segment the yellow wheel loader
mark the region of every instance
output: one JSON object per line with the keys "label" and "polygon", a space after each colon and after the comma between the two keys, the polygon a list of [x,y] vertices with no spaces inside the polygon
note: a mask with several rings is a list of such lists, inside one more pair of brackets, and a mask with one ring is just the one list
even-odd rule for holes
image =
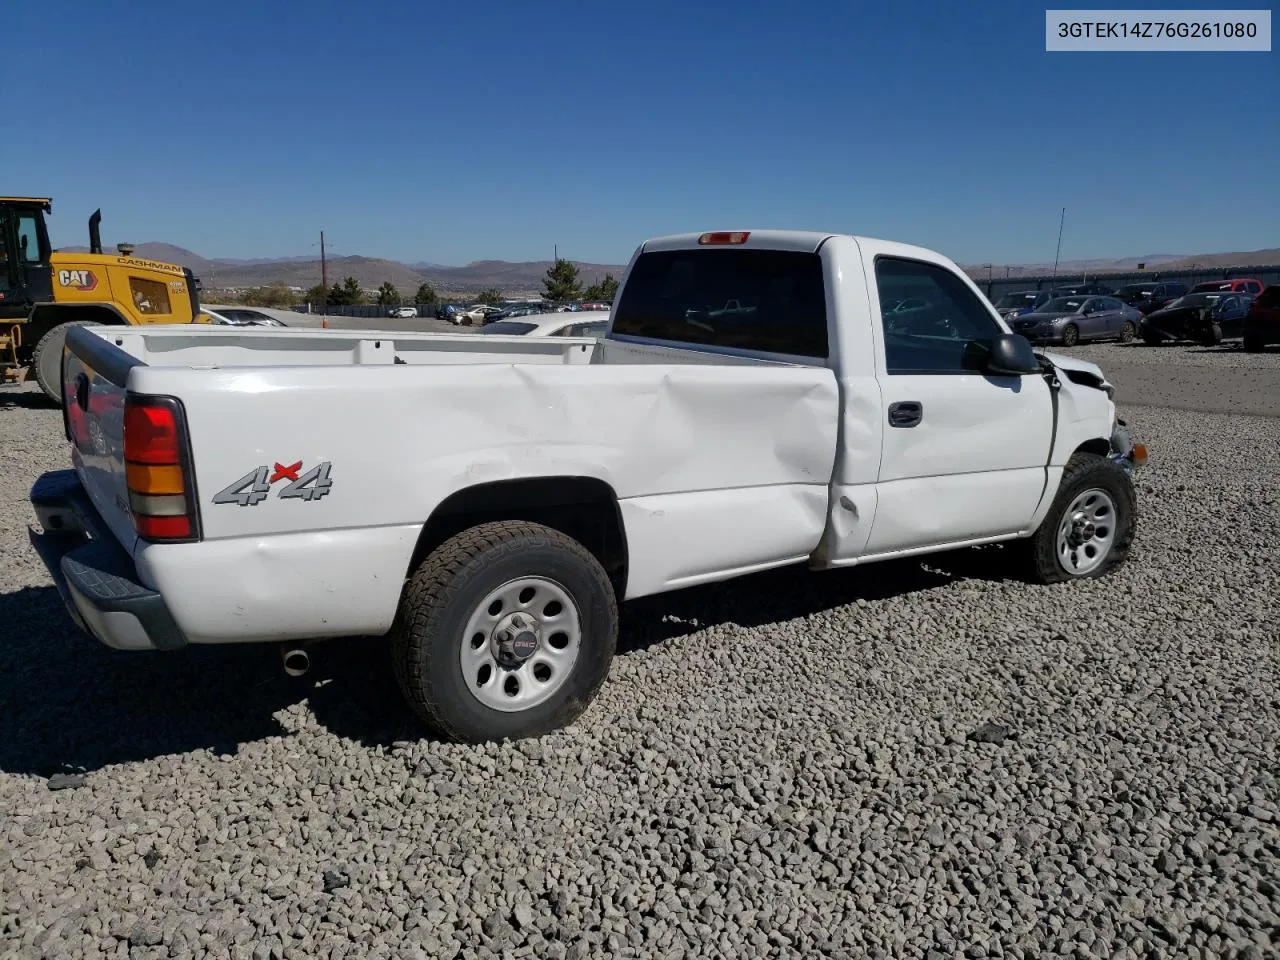
{"label": "yellow wheel loader", "polygon": [[34,378],[48,397],[61,404],[61,354],[67,331],[71,325],[121,325],[208,322],[199,305],[197,280],[190,269],[173,264],[132,257],[133,246],[120,243],[115,254],[103,253],[99,229],[102,213],[96,210],[89,220],[90,254],[52,250],[44,216],[52,211],[50,198],[0,197],[0,383],[10,384]]}

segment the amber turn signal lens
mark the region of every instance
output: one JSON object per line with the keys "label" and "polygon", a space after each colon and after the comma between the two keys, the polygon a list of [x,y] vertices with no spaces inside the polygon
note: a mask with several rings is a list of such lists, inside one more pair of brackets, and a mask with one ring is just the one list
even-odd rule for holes
{"label": "amber turn signal lens", "polygon": [[1148,457],[1148,452],[1144,443],[1139,442],[1134,444],[1133,449],[1133,458],[1135,462],[1140,464],[1146,462]]}
{"label": "amber turn signal lens", "polygon": [[180,466],[138,464],[129,462],[126,466],[127,485],[130,490],[141,494],[152,495],[181,494],[185,492],[183,474]]}

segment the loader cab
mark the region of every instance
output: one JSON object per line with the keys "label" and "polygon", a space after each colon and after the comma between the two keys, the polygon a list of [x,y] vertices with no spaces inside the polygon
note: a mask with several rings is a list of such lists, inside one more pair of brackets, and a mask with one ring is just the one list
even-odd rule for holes
{"label": "loader cab", "polygon": [[46,198],[0,197],[0,318],[21,318],[26,316],[32,304],[52,300],[52,287],[51,249],[45,217],[51,208],[51,201]]}

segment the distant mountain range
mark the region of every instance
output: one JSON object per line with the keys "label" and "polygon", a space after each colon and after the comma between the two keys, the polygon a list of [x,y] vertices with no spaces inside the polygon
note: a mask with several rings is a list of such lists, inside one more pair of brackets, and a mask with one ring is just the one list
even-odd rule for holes
{"label": "distant mountain range", "polygon": [[[472,294],[487,288],[496,288],[508,295],[534,295],[543,291],[542,282],[553,261],[512,262],[496,260],[477,261],[463,266],[448,266],[423,262],[411,263],[357,256],[327,257],[328,282],[333,285],[352,275],[365,289],[372,290],[389,280],[403,295],[411,296],[421,283],[428,282],[441,295]],[[250,288],[278,284],[308,288],[321,281],[321,261],[313,256],[255,259],[205,258],[185,248],[162,242],[137,243],[132,255],[142,258],[178,264],[190,268],[206,289]],[[573,261],[585,286],[603,279],[608,273],[619,279],[625,265]],[[66,247],[70,251],[87,251],[88,247]],[[113,248],[104,243],[104,250]]]}
{"label": "distant mountain range", "polygon": [[[357,256],[341,256],[326,260],[330,285],[352,275],[366,289],[372,290],[388,280],[409,297],[423,281],[431,284],[440,295],[469,295],[492,286],[509,296],[534,295],[542,292],[542,281],[552,261],[513,262],[497,260],[476,261],[463,266],[449,266],[425,262],[410,263]],[[185,248],[162,242],[137,243],[134,256],[190,267],[206,289],[241,289],[278,284],[306,289],[320,282],[321,264],[315,256],[256,259],[205,258]],[[1057,275],[1067,278],[1133,271],[1143,262],[1147,270],[1280,265],[1280,247],[1256,251],[1191,255],[1183,254],[1156,254],[1115,259],[1089,259],[1062,261],[1057,266]],[[964,264],[962,268],[977,280],[1046,275],[1052,271],[1053,263],[1020,264]],[[574,261],[585,286],[598,281],[608,274],[620,279],[625,265]],[[86,251],[86,247],[67,247],[68,251]]]}

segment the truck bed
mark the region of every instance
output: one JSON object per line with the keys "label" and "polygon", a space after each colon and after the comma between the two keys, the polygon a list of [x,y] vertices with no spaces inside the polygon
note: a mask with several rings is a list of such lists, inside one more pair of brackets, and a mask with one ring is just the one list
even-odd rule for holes
{"label": "truck bed", "polygon": [[[627,598],[803,560],[816,548],[826,524],[839,418],[836,377],[826,368],[603,340],[303,330],[235,332],[183,329],[78,328],[71,332],[63,386],[91,371],[90,408],[98,421],[97,442],[78,442],[72,459],[96,508],[135,561],[144,584],[190,603],[173,614],[193,642],[260,639],[264,623],[274,639],[384,632],[389,626],[419,533],[435,509],[461,490],[529,478],[590,478],[605,484],[617,501],[629,553]],[[150,544],[134,535],[125,482],[122,417],[125,392],[178,397],[190,437],[203,540],[193,544]],[[272,496],[246,506],[214,498],[260,466],[274,472],[296,464],[302,473],[326,463],[332,487],[315,500]],[[237,635],[236,618],[253,625],[254,634]]]}

